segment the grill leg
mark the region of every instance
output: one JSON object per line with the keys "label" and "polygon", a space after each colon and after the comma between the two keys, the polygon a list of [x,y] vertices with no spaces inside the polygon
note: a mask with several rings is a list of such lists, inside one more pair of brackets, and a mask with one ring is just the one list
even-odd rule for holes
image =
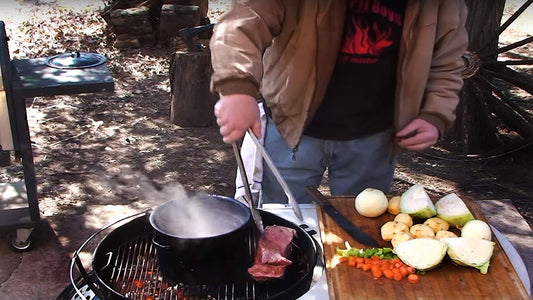
{"label": "grill leg", "polygon": [[13,249],[14,250],[18,252],[24,252],[29,250],[31,246],[30,236],[32,231],[33,231],[33,228],[19,228],[14,231],[9,233],[6,238],[9,243],[10,241],[10,245]]}
{"label": "grill leg", "polygon": [[16,236],[12,242],[12,245],[15,249],[20,250],[25,250],[29,248],[31,244],[31,242],[29,238],[34,228],[30,228],[18,228],[16,231]]}

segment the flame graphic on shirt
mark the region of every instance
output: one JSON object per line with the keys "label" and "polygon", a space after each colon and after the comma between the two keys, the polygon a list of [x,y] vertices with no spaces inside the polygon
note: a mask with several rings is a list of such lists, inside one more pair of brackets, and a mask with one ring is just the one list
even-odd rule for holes
{"label": "flame graphic on shirt", "polygon": [[379,26],[377,21],[365,22],[358,18],[353,20],[354,31],[346,36],[341,51],[348,54],[379,56],[383,51],[394,42],[390,39],[392,31],[391,27],[382,28]]}

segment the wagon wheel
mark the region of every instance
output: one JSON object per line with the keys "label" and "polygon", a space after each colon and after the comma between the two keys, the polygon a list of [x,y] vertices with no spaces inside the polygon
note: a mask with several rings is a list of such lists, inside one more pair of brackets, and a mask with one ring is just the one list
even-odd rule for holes
{"label": "wagon wheel", "polygon": [[502,25],[500,21],[505,7],[505,1],[466,0],[469,10],[469,18],[467,22],[467,28],[470,37],[469,50],[462,56],[466,66],[463,71],[464,85],[460,95],[460,101],[457,111],[457,118],[454,126],[437,145],[425,151],[424,154],[447,159],[486,159],[505,155],[533,144],[533,60],[531,56],[533,36],[521,38],[517,41],[505,42],[501,37],[510,26],[525,19],[524,11],[532,4],[533,0],[526,0]]}

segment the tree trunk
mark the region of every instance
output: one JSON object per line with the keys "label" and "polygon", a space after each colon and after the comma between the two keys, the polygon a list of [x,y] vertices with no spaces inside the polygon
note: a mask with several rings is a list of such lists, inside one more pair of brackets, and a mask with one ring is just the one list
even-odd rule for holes
{"label": "tree trunk", "polygon": [[170,119],[172,123],[186,127],[208,127],[216,124],[216,119],[214,115],[214,106],[217,100],[216,96],[210,92],[209,86],[212,73],[211,61],[209,52],[178,52],[173,55],[170,68],[171,94],[172,99]]}

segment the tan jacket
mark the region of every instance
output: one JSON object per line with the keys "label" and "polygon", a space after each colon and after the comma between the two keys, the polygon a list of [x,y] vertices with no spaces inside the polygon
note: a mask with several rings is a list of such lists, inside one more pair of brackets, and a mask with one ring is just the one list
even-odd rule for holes
{"label": "tan jacket", "polygon": [[[273,120],[291,148],[296,147],[305,128],[322,100],[335,64],[339,46],[342,40],[345,11],[345,0],[249,0],[224,15],[216,26],[210,44],[214,72],[211,84],[213,92],[225,95],[238,93],[256,96],[261,94],[272,113]],[[467,48],[468,38],[464,27],[467,13],[463,0],[408,0],[400,48],[395,105],[395,129],[399,129],[418,116],[436,125],[441,133],[452,124],[455,118],[455,109],[459,100],[457,95],[462,86],[461,70],[463,66],[461,56]]]}

